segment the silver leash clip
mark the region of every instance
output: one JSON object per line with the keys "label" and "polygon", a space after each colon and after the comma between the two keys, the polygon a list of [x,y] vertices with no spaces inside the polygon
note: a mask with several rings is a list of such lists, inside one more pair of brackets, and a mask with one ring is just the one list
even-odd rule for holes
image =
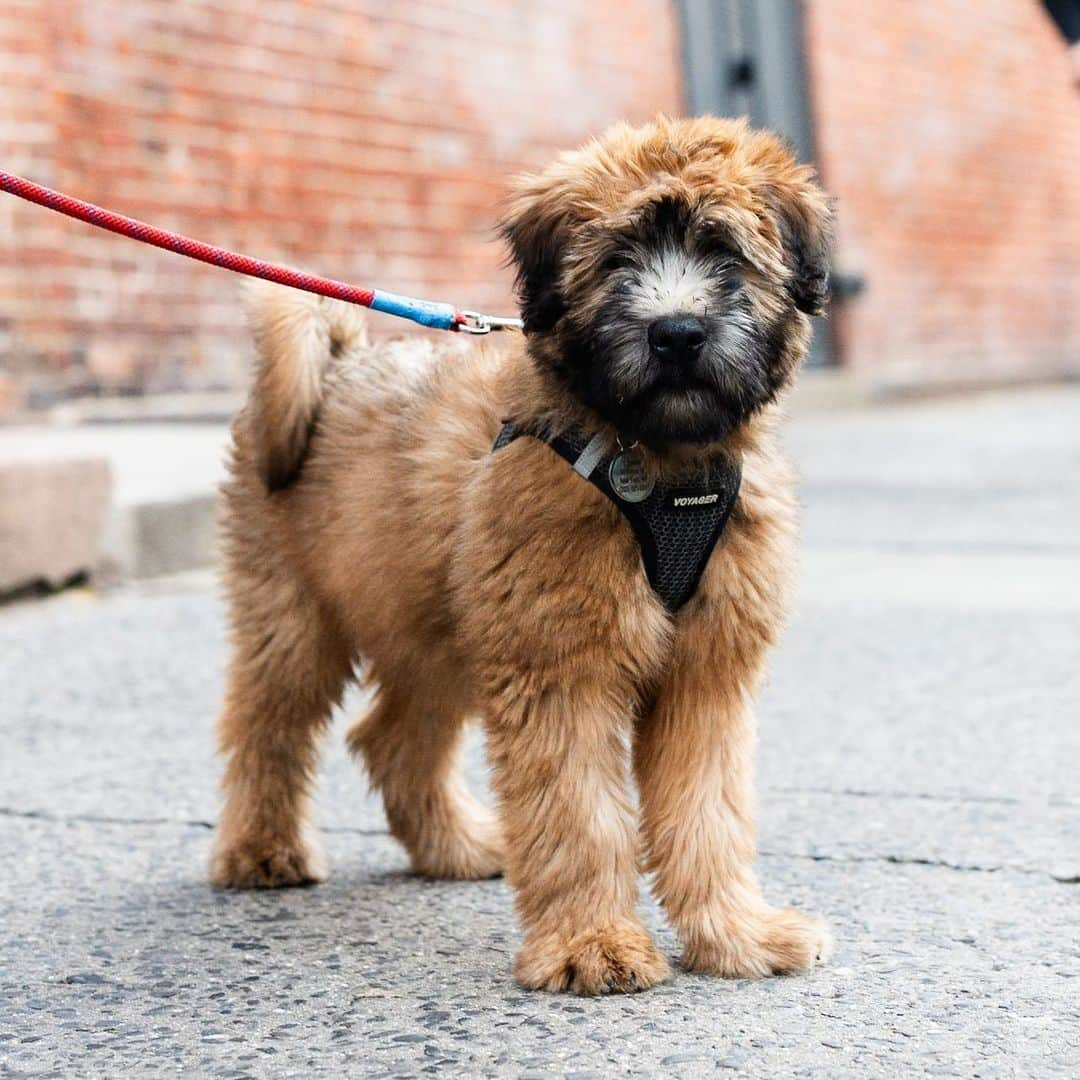
{"label": "silver leash clip", "polygon": [[523,330],[523,323],[520,318],[493,316],[463,309],[460,313],[462,320],[456,324],[458,329],[468,333],[482,335],[495,331],[508,330]]}

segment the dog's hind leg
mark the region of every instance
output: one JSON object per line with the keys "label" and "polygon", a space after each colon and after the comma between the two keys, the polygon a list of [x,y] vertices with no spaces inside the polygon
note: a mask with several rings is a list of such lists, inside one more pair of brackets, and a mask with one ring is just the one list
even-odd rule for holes
{"label": "dog's hind leg", "polygon": [[231,559],[230,586],[234,644],[224,705],[219,720],[220,749],[228,757],[224,780],[225,800],[210,870],[211,882],[222,887],[274,887],[315,882],[325,876],[320,846],[307,819],[310,783],[316,763],[317,741],[352,669],[349,650],[306,590],[266,552],[260,559]]}
{"label": "dog's hind leg", "polygon": [[497,819],[466,789],[460,763],[465,715],[464,705],[444,689],[440,692],[430,680],[404,688],[402,683],[381,682],[370,710],[350,729],[347,739],[350,752],[363,758],[373,787],[381,791],[391,833],[407,849],[415,873],[438,878],[475,879],[494,877],[502,871],[502,846]]}

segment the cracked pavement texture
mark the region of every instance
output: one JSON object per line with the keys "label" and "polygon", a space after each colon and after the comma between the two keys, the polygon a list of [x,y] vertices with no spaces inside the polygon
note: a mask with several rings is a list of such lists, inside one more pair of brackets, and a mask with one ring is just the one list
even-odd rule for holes
{"label": "cracked pavement texture", "polygon": [[[769,899],[826,915],[838,940],[832,964],[804,977],[733,983],[684,973],[646,994],[590,1000],[520,992],[509,975],[519,935],[505,884],[415,880],[342,745],[342,716],[327,742],[318,802],[332,873],[319,888],[252,894],[216,894],[203,883],[217,801],[212,729],[226,654],[221,605],[208,575],[97,596],[80,592],[0,610],[0,857],[0,1075],[346,1075],[892,1077],[903,1075],[1035,1077],[1080,1075],[1080,510],[1080,391],[1049,390],[801,417],[789,430],[806,506],[804,586],[792,627],[774,658],[760,709],[761,876]],[[649,899],[646,918],[673,959],[678,945]],[[483,785],[482,748],[472,741],[468,771]]]}

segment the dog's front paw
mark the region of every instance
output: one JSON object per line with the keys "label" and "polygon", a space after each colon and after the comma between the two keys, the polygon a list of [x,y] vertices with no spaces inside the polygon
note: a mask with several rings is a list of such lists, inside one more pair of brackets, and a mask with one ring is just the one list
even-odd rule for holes
{"label": "dog's front paw", "polygon": [[217,845],[211,860],[209,877],[212,885],[222,888],[273,888],[308,885],[325,880],[326,870],[322,853],[314,843],[296,843],[240,841],[232,842],[223,837]]}
{"label": "dog's front paw", "polygon": [[579,994],[590,995],[645,990],[665,980],[670,974],[669,966],[645,929],[629,923],[617,923],[572,934],[531,934],[518,956],[515,972],[518,983],[528,989],[538,989],[554,992],[572,991]]}
{"label": "dog's front paw", "polygon": [[761,978],[772,975],[801,973],[828,959],[832,943],[830,931],[822,919],[790,909],[766,909],[726,919],[726,934],[721,938],[696,937],[687,942],[683,955],[684,965],[691,971],[718,975],[729,978]]}

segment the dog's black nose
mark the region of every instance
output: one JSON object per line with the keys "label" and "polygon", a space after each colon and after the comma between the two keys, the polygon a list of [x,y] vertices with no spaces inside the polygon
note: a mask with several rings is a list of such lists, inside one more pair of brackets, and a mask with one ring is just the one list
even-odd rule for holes
{"label": "dog's black nose", "polygon": [[660,358],[676,361],[692,359],[701,349],[706,341],[707,333],[704,323],[698,317],[683,315],[657,319],[650,324],[648,332],[649,345]]}

